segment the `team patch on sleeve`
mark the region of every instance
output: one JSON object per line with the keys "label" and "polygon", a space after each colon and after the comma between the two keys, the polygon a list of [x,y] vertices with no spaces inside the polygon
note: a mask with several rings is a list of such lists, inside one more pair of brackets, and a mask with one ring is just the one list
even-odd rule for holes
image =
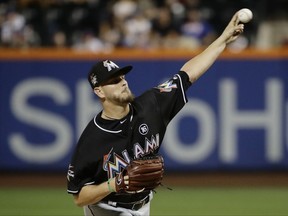
{"label": "team patch on sleeve", "polygon": [[176,76],[174,76],[173,79],[171,79],[163,83],[156,87],[158,89],[159,89],[160,92],[171,92],[173,88],[174,89],[177,89],[177,83],[176,83],[173,81],[179,78]]}

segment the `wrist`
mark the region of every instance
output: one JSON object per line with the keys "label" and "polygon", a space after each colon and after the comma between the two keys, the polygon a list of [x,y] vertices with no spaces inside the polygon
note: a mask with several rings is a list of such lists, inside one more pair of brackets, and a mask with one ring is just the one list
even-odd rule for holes
{"label": "wrist", "polygon": [[108,191],[112,193],[112,192],[116,192],[115,187],[113,184],[114,180],[114,178],[109,178],[111,179],[108,179],[107,183]]}

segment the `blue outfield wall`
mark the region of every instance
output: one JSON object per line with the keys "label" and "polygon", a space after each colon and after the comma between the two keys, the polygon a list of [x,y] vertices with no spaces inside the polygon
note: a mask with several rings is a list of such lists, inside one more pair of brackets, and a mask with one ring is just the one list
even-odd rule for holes
{"label": "blue outfield wall", "polygon": [[[161,150],[165,158],[166,167],[167,171],[224,170],[288,170],[288,68],[288,59],[260,60],[219,59],[188,91],[188,103],[169,125]],[[1,124],[0,131],[0,170],[47,171],[64,171],[67,167],[76,142],[87,122],[101,109],[98,99],[92,92],[86,80],[87,73],[93,63],[91,60],[71,60],[63,61],[34,60],[2,61],[0,63],[0,94],[1,98],[0,113]],[[151,87],[158,85],[177,72],[186,60],[118,60],[119,65],[133,64],[134,70],[127,77],[130,87],[136,96]]]}

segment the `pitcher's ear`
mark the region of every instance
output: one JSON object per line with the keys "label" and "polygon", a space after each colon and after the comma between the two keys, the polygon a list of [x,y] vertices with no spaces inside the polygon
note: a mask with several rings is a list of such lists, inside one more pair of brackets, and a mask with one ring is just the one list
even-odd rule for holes
{"label": "pitcher's ear", "polygon": [[96,87],[94,88],[94,92],[99,98],[103,98],[104,96],[103,89],[102,91],[101,87]]}

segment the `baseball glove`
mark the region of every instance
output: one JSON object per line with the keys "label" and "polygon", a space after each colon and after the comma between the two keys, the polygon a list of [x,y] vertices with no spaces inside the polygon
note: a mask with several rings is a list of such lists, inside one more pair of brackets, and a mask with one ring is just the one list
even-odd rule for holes
{"label": "baseball glove", "polygon": [[139,159],[133,160],[121,173],[116,176],[116,193],[137,193],[141,192],[145,190],[152,190],[160,185],[163,177],[164,169],[164,161],[162,156],[158,155],[157,156],[147,157]]}

